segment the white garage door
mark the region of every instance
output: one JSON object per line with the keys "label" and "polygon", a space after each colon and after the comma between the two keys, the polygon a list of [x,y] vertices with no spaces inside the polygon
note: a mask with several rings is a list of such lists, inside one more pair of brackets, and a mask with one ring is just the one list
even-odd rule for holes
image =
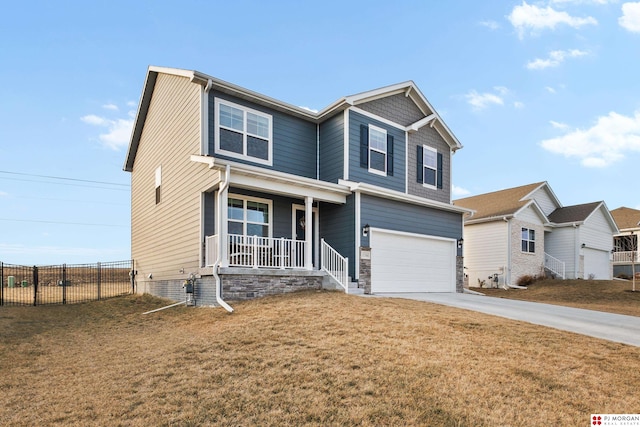
{"label": "white garage door", "polygon": [[584,278],[588,279],[592,273],[594,279],[601,280],[611,280],[610,263],[610,253],[607,251],[598,250],[589,248],[584,248]]}
{"label": "white garage door", "polygon": [[379,229],[371,229],[370,233],[371,261],[371,293],[398,292],[455,292],[455,240]]}

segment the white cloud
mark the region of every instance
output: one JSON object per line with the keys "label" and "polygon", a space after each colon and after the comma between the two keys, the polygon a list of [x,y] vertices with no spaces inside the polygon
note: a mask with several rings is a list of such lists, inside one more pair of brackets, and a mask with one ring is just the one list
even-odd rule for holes
{"label": "white cloud", "polygon": [[452,185],[452,195],[455,196],[462,197],[460,196],[465,196],[470,194],[470,191],[464,188],[456,186],[457,185]]}
{"label": "white cloud", "polygon": [[91,125],[102,126],[106,125],[108,121],[105,118],[94,115],[88,115],[81,117],[81,120],[86,123]]}
{"label": "white cloud", "polygon": [[[594,125],[588,129],[575,129],[562,136],[541,141],[541,146],[550,152],[580,159],[583,166],[588,167],[607,167],[623,159],[628,152],[640,152],[640,111],[636,111],[633,116],[625,116],[612,111],[608,115],[599,117]],[[569,129],[567,125],[561,124],[563,130]]]}
{"label": "white cloud", "polygon": [[611,3],[617,3],[618,0],[551,0],[551,3],[558,4],[563,4],[567,3],[576,4],[596,4],[605,5]]}
{"label": "white cloud", "polygon": [[569,125],[566,124],[561,122],[558,122],[551,120],[550,123],[554,128],[558,129],[565,130],[569,129]]}
{"label": "white cloud", "polygon": [[514,108],[519,109],[523,109],[525,106],[524,102],[516,101],[513,104]]}
{"label": "white cloud", "polygon": [[495,94],[491,93],[485,93],[481,94],[474,90],[472,90],[464,96],[467,100],[467,101],[473,108],[477,110],[481,110],[486,108],[491,105],[503,105],[504,103],[503,99],[499,96]]}
{"label": "white cloud", "polygon": [[[91,114],[81,117],[82,121],[90,125],[102,127],[106,128],[108,132],[99,134],[98,138],[104,146],[116,151],[126,147],[128,145],[135,117],[135,111],[128,111],[126,120],[122,118],[112,119]],[[118,107],[112,108],[107,108],[103,106],[107,109],[114,111],[119,111]]]}
{"label": "white cloud", "polygon": [[133,101],[129,101],[125,104],[129,107],[137,107],[137,102]]}
{"label": "white cloud", "polygon": [[494,90],[503,96],[507,95],[509,93],[509,89],[503,86],[494,86]]}
{"label": "white cloud", "polygon": [[634,32],[640,32],[640,2],[629,2],[622,5],[622,10],[623,16],[618,19],[619,25],[629,31]]}
{"label": "white cloud", "polygon": [[568,58],[575,58],[588,55],[588,52],[577,49],[572,49],[570,50],[556,50],[550,52],[548,58],[544,59],[538,58],[534,60],[527,63],[526,67],[529,69],[541,69],[558,66]]}
{"label": "white cloud", "polygon": [[547,87],[544,88],[549,92],[549,93],[554,94],[556,93],[556,89],[555,89],[552,87],[547,86]]}
{"label": "white cloud", "polygon": [[501,27],[500,26],[496,21],[490,20],[486,20],[484,21],[480,21],[478,24],[485,27],[490,29],[491,30],[496,30]]}
{"label": "white cloud", "polygon": [[104,109],[114,111],[118,111],[119,109],[117,105],[113,104],[106,104],[101,107]]}
{"label": "white cloud", "polygon": [[4,197],[9,195],[9,193],[2,191],[0,191],[0,197]]}
{"label": "white cloud", "polygon": [[524,0],[522,5],[515,6],[510,14],[506,17],[517,31],[520,38],[523,38],[526,32],[535,34],[544,29],[554,29],[559,25],[567,25],[573,28],[579,28],[585,25],[597,25],[597,20],[590,16],[584,17],[574,17],[563,11],[558,11],[549,6],[542,8],[535,5],[530,5]]}

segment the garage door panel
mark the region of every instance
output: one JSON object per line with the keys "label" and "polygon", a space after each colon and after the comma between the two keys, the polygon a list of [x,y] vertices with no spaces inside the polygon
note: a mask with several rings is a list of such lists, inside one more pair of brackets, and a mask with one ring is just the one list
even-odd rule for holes
{"label": "garage door panel", "polygon": [[591,274],[595,279],[604,280],[611,280],[611,275],[609,253],[608,251],[604,251],[588,248],[584,248],[584,277],[588,279]]}
{"label": "garage door panel", "polygon": [[450,240],[444,240],[433,237],[403,234],[372,229],[371,234],[372,265],[371,269],[372,292],[453,292],[455,288],[455,261],[454,242]]}

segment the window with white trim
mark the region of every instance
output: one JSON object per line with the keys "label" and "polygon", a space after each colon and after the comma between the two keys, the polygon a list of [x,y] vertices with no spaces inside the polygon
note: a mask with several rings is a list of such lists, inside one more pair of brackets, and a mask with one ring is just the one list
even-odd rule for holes
{"label": "window with white trim", "polygon": [[425,145],[423,148],[423,185],[432,187],[436,189],[437,183],[437,150],[434,149]]}
{"label": "window with white trim", "polygon": [[535,230],[526,228],[522,228],[522,246],[521,248],[522,252],[535,253]]}
{"label": "window with white trim", "polygon": [[161,183],[162,179],[161,166],[158,166],[158,167],[155,172],[155,201],[156,205],[160,203],[161,199]]}
{"label": "window with white trim", "polygon": [[263,164],[272,165],[272,116],[256,110],[227,101],[216,98],[215,103],[215,148],[218,153]]}
{"label": "window with white trim", "polygon": [[387,168],[387,133],[385,129],[379,128],[373,125],[369,125],[369,172],[380,173],[386,176]]}
{"label": "window with white trim", "polygon": [[228,233],[231,234],[248,236],[271,237],[271,226],[270,213],[272,210],[272,202],[268,200],[235,195],[229,195],[228,200]]}

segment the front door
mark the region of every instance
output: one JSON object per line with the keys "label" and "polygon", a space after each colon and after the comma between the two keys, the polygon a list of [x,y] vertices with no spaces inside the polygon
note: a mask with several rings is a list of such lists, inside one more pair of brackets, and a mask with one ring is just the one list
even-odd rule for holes
{"label": "front door", "polygon": [[312,220],[313,224],[309,227],[305,222],[305,207],[302,205],[293,205],[292,222],[292,233],[293,239],[301,241],[306,240],[306,233],[308,232],[312,233],[312,248],[313,252],[312,257],[314,266],[318,268],[319,262],[318,257],[319,251],[317,247],[318,243],[318,222],[317,217],[318,213],[317,208],[313,208]]}

